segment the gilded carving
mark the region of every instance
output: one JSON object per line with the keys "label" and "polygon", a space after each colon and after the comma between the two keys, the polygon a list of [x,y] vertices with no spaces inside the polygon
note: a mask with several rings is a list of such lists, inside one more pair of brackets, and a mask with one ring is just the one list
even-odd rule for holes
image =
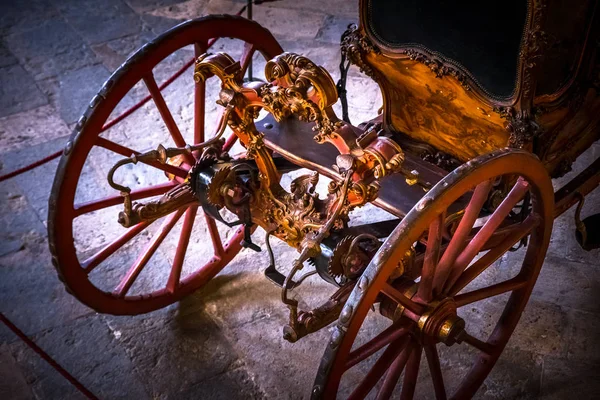
{"label": "gilded carving", "polygon": [[380,54],[380,50],[361,32],[355,24],[351,24],[341,37],[341,49],[342,55],[345,55],[351,63],[359,67],[360,71],[364,73],[368,76],[377,81],[376,73],[375,72],[364,59],[365,54],[370,53]]}
{"label": "gilded carving", "polygon": [[468,83],[467,77],[464,73],[445,62],[425,52],[425,51],[412,48],[403,50],[402,53],[406,54],[410,59],[425,64],[435,74],[437,78],[441,78],[445,76],[452,76],[458,81],[465,90],[469,90],[471,89]]}

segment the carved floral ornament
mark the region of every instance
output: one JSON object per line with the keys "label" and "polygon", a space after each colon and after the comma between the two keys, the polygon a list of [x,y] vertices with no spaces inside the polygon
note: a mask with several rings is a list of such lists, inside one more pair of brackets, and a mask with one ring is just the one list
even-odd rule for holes
{"label": "carved floral ornament", "polygon": [[[265,67],[265,75],[269,83],[261,84],[255,82],[245,83],[240,78],[241,65],[228,55],[221,53],[213,55],[203,55],[196,61],[194,77],[199,82],[215,75],[221,79],[222,85],[218,104],[235,110],[228,115],[227,122],[247,149],[247,156],[255,160],[259,169],[259,184],[253,194],[251,203],[252,219],[274,235],[295,247],[307,248],[311,233],[343,225],[352,209],[375,199],[378,194],[379,186],[377,180],[388,174],[400,171],[404,157],[402,149],[389,138],[379,137],[375,131],[357,138],[355,130],[337,118],[332,108],[337,100],[336,86],[328,72],[305,57],[290,53],[284,53],[270,60]],[[337,171],[344,180],[343,184],[331,182],[327,199],[319,199],[314,189],[319,174],[298,177],[292,184],[290,194],[279,185],[279,173],[264,142],[264,134],[258,130],[254,122],[262,108],[271,113],[279,123],[292,115],[305,122],[314,123],[315,139],[318,143],[330,142],[341,152],[336,163]],[[217,188],[214,192],[218,198],[220,192]]]}

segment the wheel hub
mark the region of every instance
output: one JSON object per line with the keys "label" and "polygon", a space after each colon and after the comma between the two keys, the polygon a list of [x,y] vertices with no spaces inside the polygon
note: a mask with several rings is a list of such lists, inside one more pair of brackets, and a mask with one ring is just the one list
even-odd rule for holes
{"label": "wheel hub", "polygon": [[[404,316],[416,321],[420,337],[423,342],[432,344],[441,342],[449,346],[460,341],[461,334],[464,330],[465,326],[465,321],[456,314],[456,305],[453,299],[449,297],[444,298],[440,300],[435,300],[427,304],[425,310],[421,315],[411,316],[405,314],[405,307],[386,297],[380,302],[380,311],[382,315],[395,321]],[[393,285],[406,297],[413,300],[417,292],[418,284],[411,280],[403,280]]]}
{"label": "wheel hub", "polygon": [[456,306],[452,298],[446,298],[440,301],[436,301],[429,304],[425,312],[422,314],[417,322],[419,328],[424,342],[430,342],[434,343],[441,342],[449,346],[457,342],[457,339],[464,330],[465,326],[465,321],[456,315]]}

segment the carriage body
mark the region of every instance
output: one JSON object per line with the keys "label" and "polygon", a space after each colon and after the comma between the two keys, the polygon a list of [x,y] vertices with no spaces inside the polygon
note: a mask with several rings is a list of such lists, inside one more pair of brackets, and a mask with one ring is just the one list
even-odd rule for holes
{"label": "carriage body", "polygon": [[515,1],[496,4],[469,2],[460,5],[449,2],[393,2],[366,0],[361,3],[360,28],[349,35],[347,42],[356,63],[379,83],[384,99],[384,122],[386,127],[450,155],[463,163],[480,154],[508,146],[528,149],[540,157],[553,177],[564,175],[576,157],[598,138],[598,114],[599,100],[597,96],[598,62],[597,46],[598,34],[597,1],[582,1],[575,4],[565,1]]}
{"label": "carriage body", "polygon": [[[436,345],[468,344],[478,352],[472,367],[454,390],[454,398],[471,398],[497,362],[523,311],[543,263],[554,219],[600,184],[599,159],[555,194],[550,179],[568,172],[573,161],[600,137],[600,115],[597,1],[512,0],[501,4],[469,1],[459,7],[455,2],[420,0],[401,1],[360,0],[360,24],[349,28],[341,38],[341,53],[378,84],[384,98],[381,114],[356,126],[337,117],[333,111],[339,88],[326,70],[301,55],[285,53],[270,32],[254,22],[231,16],[209,16],[181,24],[138,51],[109,79],[77,125],[59,167],[49,206],[49,237],[53,261],[70,292],[97,311],[118,314],[138,314],[162,308],[206,285],[245,247],[260,251],[251,236],[258,225],[266,232],[265,245],[271,258],[264,274],[281,289],[281,300],[290,310],[289,323],[284,326],[284,339],[293,342],[334,323],[312,391],[313,399],[339,396],[342,377],[351,374],[358,383],[350,397],[364,398],[385,374],[378,397],[390,398],[406,366],[401,398],[413,398],[422,351],[427,357],[436,398],[447,398]],[[128,115],[107,121],[119,103],[140,82],[146,86],[159,114],[175,146],[140,152],[135,139],[131,148],[101,135]],[[186,45],[194,48],[194,57],[177,75],[194,65],[193,139],[185,139],[160,92],[172,79],[159,86],[153,76],[156,65]],[[81,262],[75,248],[75,219],[122,204],[117,222],[128,230]],[[164,223],[113,289],[103,288],[89,277],[119,249],[161,218]],[[107,173],[108,185],[119,194],[77,204],[76,193],[82,170],[97,147],[122,157]],[[181,217],[184,221],[165,284],[158,289],[134,294],[138,277]],[[500,318],[488,338],[477,339],[458,310],[509,292]],[[288,293],[315,272],[336,289],[327,301],[312,310],[301,310]],[[164,172],[168,182],[135,190],[116,182],[116,169],[139,162]],[[470,286],[504,254],[524,246],[521,267],[501,281]],[[358,349],[353,345],[370,310],[376,308],[392,325]],[[201,248],[212,242],[212,254],[185,274],[183,266],[191,236],[205,234]],[[269,239],[274,236],[299,251],[288,273],[277,270]],[[349,213],[369,203],[390,213],[388,220],[351,226]],[[226,53],[211,54],[207,51],[218,39],[228,37],[244,41],[239,62]],[[264,82],[244,78],[255,52],[266,58]],[[211,138],[205,132],[206,105],[216,102],[222,111]],[[386,347],[367,374],[353,375],[352,368]],[[281,184],[282,174],[304,168],[311,172],[294,178],[288,191]],[[207,99],[207,80],[220,80],[218,99]],[[331,179],[324,199],[315,190],[320,174]],[[229,153],[238,140],[244,152],[237,158]],[[223,209],[240,218],[235,222],[222,217]],[[585,237],[585,225],[576,216],[577,230]],[[305,263],[315,270],[297,278]]]}

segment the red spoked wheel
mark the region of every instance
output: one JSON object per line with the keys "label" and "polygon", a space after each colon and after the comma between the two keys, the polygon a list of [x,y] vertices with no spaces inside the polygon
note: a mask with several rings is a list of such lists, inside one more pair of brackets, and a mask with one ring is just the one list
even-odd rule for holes
{"label": "red spoked wheel", "polygon": [[[203,286],[223,269],[241,249],[242,228],[228,228],[203,212],[198,203],[191,203],[156,221],[143,222],[126,229],[117,224],[117,214],[123,207],[123,198],[107,185],[107,171],[119,160],[163,144],[166,147],[200,143],[205,140],[205,129],[211,129],[207,114],[216,114],[217,86],[211,88],[202,82],[194,83],[192,61],[220,38],[212,51],[218,51],[220,43],[226,42],[228,53],[239,54],[242,70],[246,70],[250,60],[261,55],[268,60],[281,53],[282,49],[269,31],[252,21],[240,17],[224,16],[207,16],[186,22],[174,28],[143,47],[127,60],[107,81],[78,123],[61,159],[49,203],[49,241],[54,264],[68,291],[85,304],[100,312],[114,314],[139,314],[165,307]],[[163,164],[152,162],[127,169],[118,177],[132,187],[132,200],[144,201],[163,194],[187,178],[189,170],[196,160],[190,156]],[[170,92],[162,91],[157,81],[161,75],[168,77],[183,57],[185,61],[182,83]],[[147,96],[151,101],[127,118],[114,117],[134,99]],[[223,147],[228,150],[234,144],[235,135],[231,134]]]}
{"label": "red spoked wheel", "polygon": [[[401,398],[469,399],[474,395],[494,366],[512,334],[531,293],[544,260],[550,238],[553,220],[553,191],[549,175],[536,157],[527,152],[505,149],[472,160],[450,173],[418,202],[383,244],[354,289],[341,314],[322,359],[312,392],[312,398],[339,398],[362,399],[376,392],[376,399]],[[522,264],[506,270],[499,270],[493,263],[524,239],[528,241]],[[416,251],[415,264],[422,266],[415,279],[406,278],[390,279],[403,257]],[[469,202],[457,227],[451,235],[444,226],[447,221],[446,210],[459,199]],[[499,205],[491,212],[481,212],[489,208],[490,189],[504,176],[512,187]],[[479,306],[496,310],[483,319],[474,309]],[[380,311],[365,318],[377,302]],[[517,213],[519,209],[529,211]]]}

